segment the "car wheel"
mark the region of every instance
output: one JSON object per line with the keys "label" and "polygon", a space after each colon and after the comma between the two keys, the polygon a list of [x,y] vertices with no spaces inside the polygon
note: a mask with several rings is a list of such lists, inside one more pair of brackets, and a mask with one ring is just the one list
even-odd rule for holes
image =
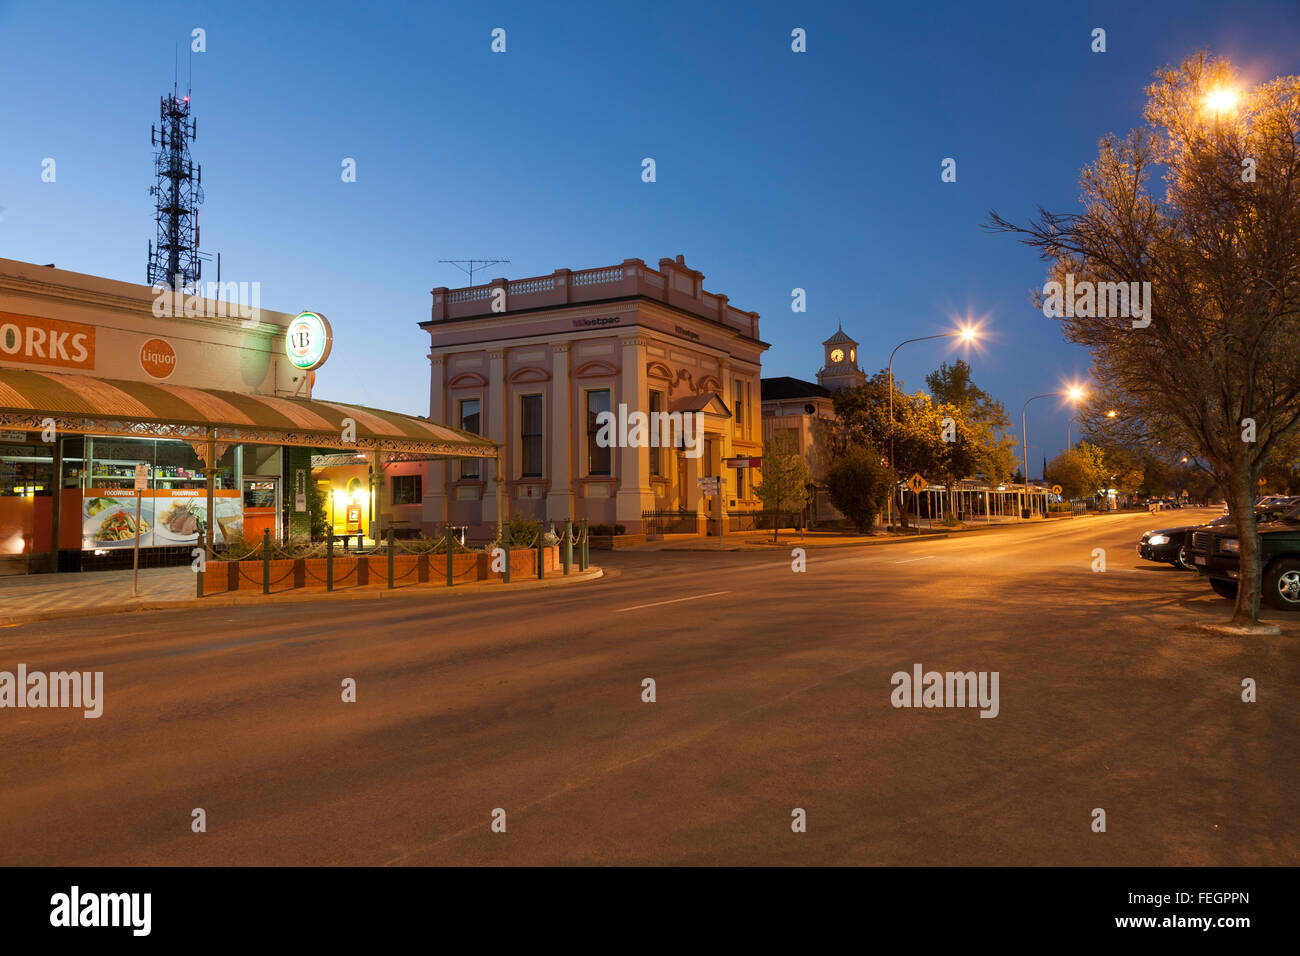
{"label": "car wheel", "polygon": [[1221,597],[1232,600],[1236,599],[1238,591],[1238,586],[1236,582],[1212,578],[1210,578],[1210,585],[1214,592]]}
{"label": "car wheel", "polygon": [[1268,605],[1279,610],[1300,610],[1300,560],[1286,559],[1277,562],[1269,568],[1265,576],[1263,598]]}
{"label": "car wheel", "polygon": [[1184,543],[1179,549],[1175,563],[1174,561],[1175,566],[1179,567],[1185,570],[1192,571],[1196,570],[1187,546]]}

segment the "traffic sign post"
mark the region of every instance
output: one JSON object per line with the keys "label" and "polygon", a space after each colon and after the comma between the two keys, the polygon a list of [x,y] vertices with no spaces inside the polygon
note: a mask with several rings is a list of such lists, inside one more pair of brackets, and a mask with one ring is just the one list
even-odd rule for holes
{"label": "traffic sign post", "polygon": [[[919,531],[919,493],[929,486],[925,478],[918,473],[914,473],[906,483],[906,487],[913,491],[914,495],[914,504],[917,508],[918,528]],[[933,528],[933,521],[931,517],[930,527]]]}
{"label": "traffic sign post", "polygon": [[697,480],[702,495],[708,497],[717,497],[718,505],[719,539],[724,533],[723,511],[719,476],[701,476]]}
{"label": "traffic sign post", "polygon": [[141,529],[141,511],[143,492],[147,489],[149,473],[149,465],[141,463],[135,466],[134,481],[134,486],[137,504],[136,509],[135,533],[133,556],[132,598],[138,598],[138,569]]}

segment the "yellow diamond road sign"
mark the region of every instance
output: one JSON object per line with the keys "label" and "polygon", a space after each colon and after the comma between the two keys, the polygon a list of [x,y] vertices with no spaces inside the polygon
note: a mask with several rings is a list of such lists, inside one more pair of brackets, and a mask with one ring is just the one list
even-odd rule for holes
{"label": "yellow diamond road sign", "polygon": [[918,493],[922,491],[928,486],[928,482],[917,472],[908,480],[907,485],[914,493]]}

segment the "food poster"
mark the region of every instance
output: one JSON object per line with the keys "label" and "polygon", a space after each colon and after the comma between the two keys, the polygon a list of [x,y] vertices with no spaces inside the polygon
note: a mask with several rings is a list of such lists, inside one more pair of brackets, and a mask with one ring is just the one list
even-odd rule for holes
{"label": "food poster", "polygon": [[[201,489],[142,491],[92,488],[85,491],[82,504],[82,548],[88,550],[132,548],[138,536],[141,547],[183,546],[197,544],[205,536],[208,523],[206,491]],[[224,543],[232,536],[242,533],[243,514],[242,498],[238,490],[223,490],[214,493],[215,524],[214,543]],[[139,527],[136,524],[136,494],[141,495]]]}

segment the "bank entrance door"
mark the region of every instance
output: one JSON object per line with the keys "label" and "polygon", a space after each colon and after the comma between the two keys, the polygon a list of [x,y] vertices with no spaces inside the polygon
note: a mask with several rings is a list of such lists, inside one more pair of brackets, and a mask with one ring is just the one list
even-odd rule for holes
{"label": "bank entrance door", "polygon": [[716,437],[705,437],[700,473],[705,476],[714,476],[718,478],[718,494],[706,497],[708,519],[706,525],[708,535],[718,535],[722,531],[723,497],[725,493],[724,479],[721,474],[720,443]]}

